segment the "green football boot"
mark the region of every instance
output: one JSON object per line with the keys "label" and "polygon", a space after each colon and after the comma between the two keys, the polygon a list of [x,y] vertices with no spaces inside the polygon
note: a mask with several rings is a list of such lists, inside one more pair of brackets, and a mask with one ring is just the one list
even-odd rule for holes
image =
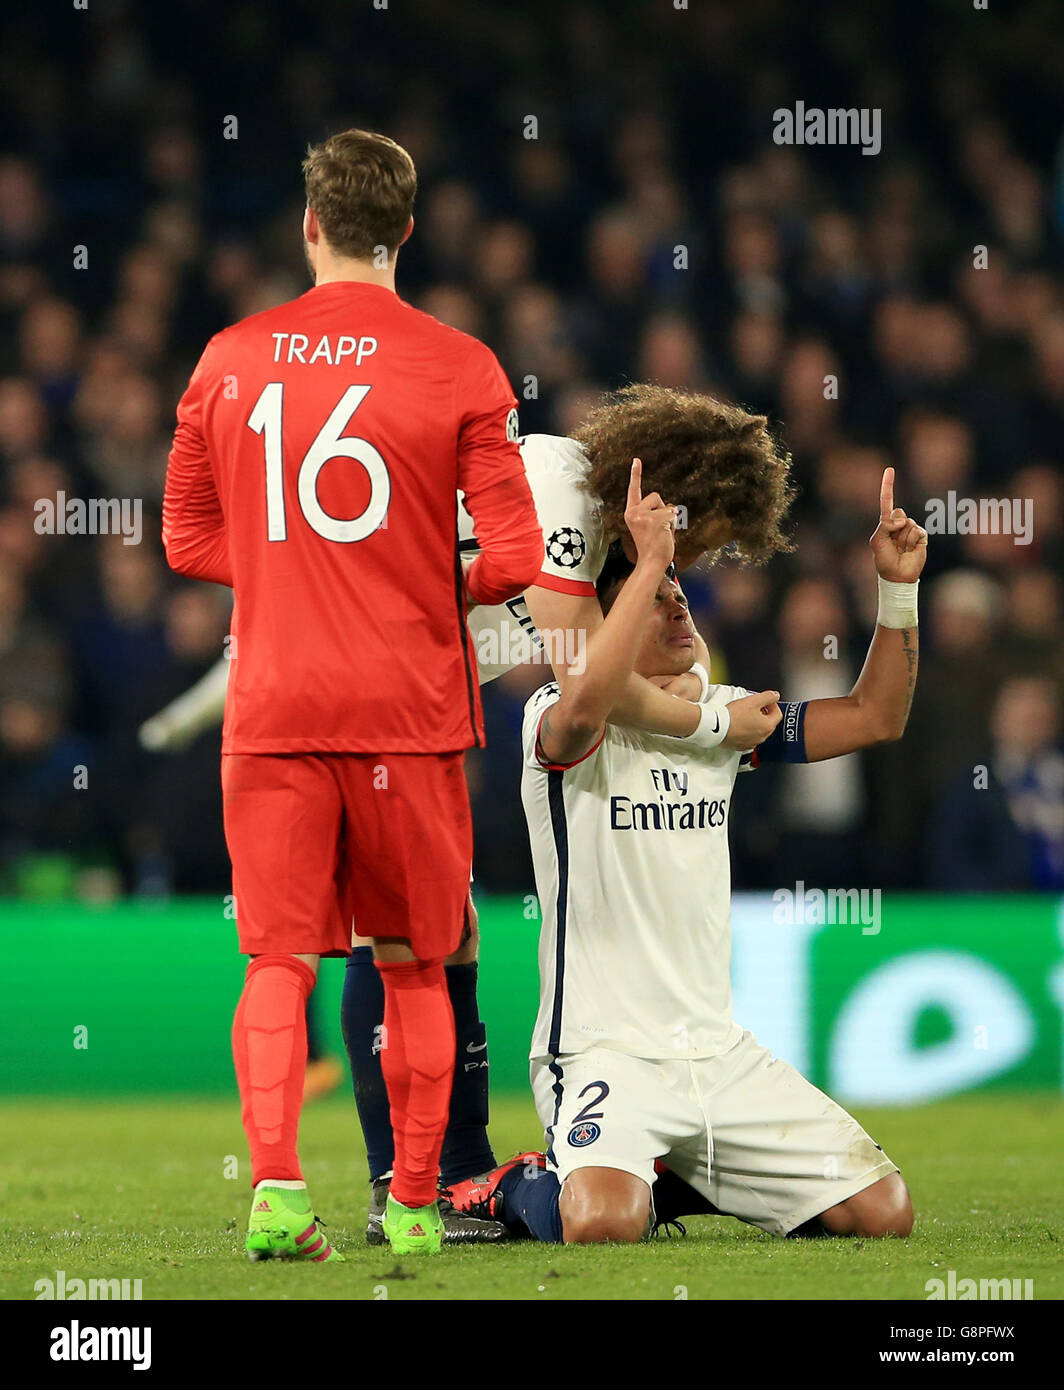
{"label": "green football boot", "polygon": [[254,1194],[245,1245],[249,1259],[255,1261],[273,1258],[343,1263],[344,1257],[332,1248],[313,1213],[308,1192],[304,1189],[273,1187],[267,1184],[258,1187]]}
{"label": "green football boot", "polygon": [[441,1250],[444,1228],[438,1202],[419,1208],[409,1208],[396,1201],[388,1192],[382,1226],[385,1237],[396,1254],[435,1254]]}
{"label": "green football boot", "polygon": [[[443,1246],[504,1242],[510,1239],[510,1233],[504,1225],[497,1221],[479,1218],[456,1209],[447,1191],[441,1187],[438,1202],[443,1229]],[[372,1183],[367,1221],[366,1240],[369,1246],[382,1246],[387,1244],[383,1224],[391,1178],[390,1173]]]}

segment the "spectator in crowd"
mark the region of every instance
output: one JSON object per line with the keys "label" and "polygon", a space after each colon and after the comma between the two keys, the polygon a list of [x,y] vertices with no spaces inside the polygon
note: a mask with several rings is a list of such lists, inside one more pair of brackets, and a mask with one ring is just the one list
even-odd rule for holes
{"label": "spectator in crowd", "polygon": [[932,886],[953,891],[1064,891],[1064,751],[1061,747],[1061,687],[1045,676],[1018,676],[1007,679],[1000,689],[993,709],[989,758],[953,783],[940,800],[933,822],[933,849],[929,869]]}
{"label": "spectator in crowd", "polygon": [[[722,563],[687,582],[719,678],[806,695],[845,690],[868,624],[867,499],[884,465],[898,464],[898,501],[920,520],[932,499],[1006,497],[1030,503],[1032,536],[934,534],[924,587],[921,674],[904,751],[871,749],[793,787],[781,771],[739,780],[734,835],[737,887],[866,873],[883,887],[939,883],[930,845],[945,806],[1013,826],[1017,882],[1053,881],[1054,758],[1048,686],[1064,681],[1064,305],[1059,276],[1058,82],[1047,53],[1023,51],[1022,97],[988,117],[979,85],[952,75],[978,67],[1004,95],[1017,63],[992,12],[963,34],[930,7],[907,24],[904,48],[886,41],[872,8],[851,18],[878,55],[874,72],[807,30],[801,10],[772,7],[776,41],[767,53],[760,7],[685,15],[684,42],[663,38],[659,16],[588,0],[557,26],[533,19],[517,35],[506,8],[472,0],[459,19],[400,6],[381,34],[316,13],[269,6],[196,51],[165,5],[85,14],[96,46],[36,50],[12,15],[0,22],[10,146],[0,159],[0,853],[6,866],[37,850],[108,865],[128,890],[227,889],[210,734],[179,763],[135,751],[134,724],[218,658],[228,621],[224,595],[194,601],[159,562],[157,513],[175,404],[206,336],[308,287],[298,248],[291,245],[292,169],[307,141],[355,122],[393,132],[419,160],[418,234],[404,251],[405,294],[440,319],[490,342],[515,385],[523,431],[571,432],[604,391],[639,377],[726,397],[766,414],[795,456],[797,552],[760,572]],[[544,673],[535,667],[488,685],[484,702],[492,754],[469,762],[483,883],[525,893],[531,879],[518,799],[516,721],[523,698]],[[772,110],[812,90],[827,69],[852,82],[855,99],[885,91],[882,155],[774,143]],[[36,502],[59,495],[140,500],[144,539],[43,534],[34,527]],[[911,53],[949,46],[953,61],[924,92],[910,77]],[[100,754],[106,767],[88,795],[60,805],[70,766]],[[1003,709],[1040,723],[1042,742],[1023,753],[1002,730]],[[225,111],[243,111],[238,140],[223,140],[216,72],[226,70]],[[995,792],[960,792],[979,762],[991,767]],[[951,883],[976,869],[955,854]]]}

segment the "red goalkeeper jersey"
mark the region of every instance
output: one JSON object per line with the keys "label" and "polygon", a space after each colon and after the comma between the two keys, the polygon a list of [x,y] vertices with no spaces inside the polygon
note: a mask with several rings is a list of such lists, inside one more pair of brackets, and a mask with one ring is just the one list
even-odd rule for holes
{"label": "red goalkeeper jersey", "polygon": [[537,575],[543,556],[542,537],[516,442],[516,400],[491,350],[410,306],[382,285],[346,281],[327,283],[276,309],[252,316],[211,339],[179,404],[162,510],[167,560],[180,574],[233,586],[235,598],[223,752],[454,752],[484,742],[474,655],[465,620],[456,524],[456,493],[463,490],[484,552],[467,576],[469,591],[478,602],[499,603],[520,593]]}

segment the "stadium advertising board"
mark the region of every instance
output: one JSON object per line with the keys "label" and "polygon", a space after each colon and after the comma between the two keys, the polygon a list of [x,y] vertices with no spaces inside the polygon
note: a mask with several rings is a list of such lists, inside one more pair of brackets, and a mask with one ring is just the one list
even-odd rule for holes
{"label": "stadium advertising board", "polygon": [[[873,932],[860,920],[823,922],[815,896],[788,913],[768,894],[735,895],[732,974],[736,1018],[765,1044],[846,1104],[867,1105],[910,1104],[977,1089],[1061,1089],[1064,992],[1064,903],[1053,897],[918,897],[884,894]],[[72,1094],[229,1093],[234,1086],[227,1034],[244,967],[232,948],[232,925],[214,900],[181,900],[155,906],[127,903],[93,909],[73,904],[5,903],[0,906],[0,930],[12,980],[0,1025],[1,1084],[6,1094]],[[536,1009],[536,924],[521,898],[481,898],[481,1010],[489,1028],[493,1088],[514,1094],[526,1087],[528,1039]],[[342,1058],[338,1019],[344,967],[340,961],[324,961],[316,1012],[326,1044]]]}

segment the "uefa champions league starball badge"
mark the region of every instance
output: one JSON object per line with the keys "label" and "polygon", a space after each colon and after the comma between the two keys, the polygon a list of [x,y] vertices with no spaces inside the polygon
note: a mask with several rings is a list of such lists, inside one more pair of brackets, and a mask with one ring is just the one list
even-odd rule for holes
{"label": "uefa champions league starball badge", "polygon": [[560,567],[571,568],[578,566],[583,559],[586,552],[586,543],[583,535],[576,527],[563,527],[554,531],[547,540],[546,552],[549,559]]}

